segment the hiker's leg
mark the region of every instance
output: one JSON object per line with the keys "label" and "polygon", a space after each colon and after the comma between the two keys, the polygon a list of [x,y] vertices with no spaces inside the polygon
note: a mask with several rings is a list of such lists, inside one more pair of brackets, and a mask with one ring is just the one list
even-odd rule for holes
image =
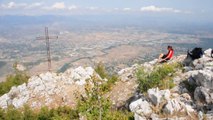
{"label": "hiker's leg", "polygon": [[158,59],[163,59],[161,58],[165,55],[161,53],[162,54],[160,54]]}

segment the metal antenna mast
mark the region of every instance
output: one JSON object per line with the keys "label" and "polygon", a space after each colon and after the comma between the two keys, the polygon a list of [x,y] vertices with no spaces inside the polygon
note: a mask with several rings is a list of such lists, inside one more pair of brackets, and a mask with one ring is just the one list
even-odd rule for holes
{"label": "metal antenna mast", "polygon": [[35,39],[40,40],[46,40],[46,44],[47,54],[48,68],[48,71],[51,71],[51,59],[50,46],[50,39],[58,39],[58,36],[49,36],[48,29],[48,27],[45,27],[45,36],[38,37]]}

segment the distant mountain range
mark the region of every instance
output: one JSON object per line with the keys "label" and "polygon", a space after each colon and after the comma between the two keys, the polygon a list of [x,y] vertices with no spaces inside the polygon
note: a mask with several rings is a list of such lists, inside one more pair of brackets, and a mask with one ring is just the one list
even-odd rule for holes
{"label": "distant mountain range", "polygon": [[208,30],[212,30],[213,28],[213,21],[209,20],[210,21],[204,21],[201,19],[193,19],[186,17],[175,16],[171,17],[165,16],[164,17],[160,16],[153,16],[149,17],[145,15],[83,15],[61,16],[50,15],[36,16],[11,16],[7,15],[5,16],[0,16],[0,26],[1,28],[13,26],[19,26],[40,25],[47,25],[45,26],[56,24],[63,26],[70,27],[68,26],[75,27],[82,27],[103,26],[137,26],[149,29],[167,29],[165,30],[172,29],[185,29],[192,30],[197,29]]}

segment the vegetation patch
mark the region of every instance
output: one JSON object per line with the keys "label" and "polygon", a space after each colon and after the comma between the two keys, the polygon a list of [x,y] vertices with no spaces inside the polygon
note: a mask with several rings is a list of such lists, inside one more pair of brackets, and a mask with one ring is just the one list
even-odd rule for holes
{"label": "vegetation patch", "polygon": [[108,98],[103,97],[105,92],[106,92],[105,89],[101,89],[108,83],[104,84],[99,84],[103,82],[103,81],[98,78],[94,76],[92,78],[92,84],[88,82],[85,88],[86,94],[86,96],[80,96],[78,102],[77,109],[81,115],[86,117],[89,120],[98,120],[96,119],[103,120],[127,120],[133,118],[133,116],[130,112],[124,111],[116,111],[112,109],[112,104]]}
{"label": "vegetation patch", "polygon": [[8,75],[5,82],[0,83],[0,96],[1,96],[6,93],[10,91],[10,90],[13,86],[17,86],[27,82],[29,78],[29,76],[24,72],[16,71],[15,74]]}
{"label": "vegetation patch", "polygon": [[170,64],[163,64],[160,66],[155,66],[153,71],[149,72],[145,72],[144,68],[139,68],[136,73],[137,79],[139,84],[139,88],[141,92],[145,92],[149,89],[155,87],[159,87],[161,89],[169,89],[175,86],[172,79],[177,70],[181,68],[181,65],[178,63],[174,63]]}
{"label": "vegetation patch", "polygon": [[77,120],[79,118],[78,113],[77,111],[73,110],[69,107],[63,106],[65,107],[59,107],[55,109],[48,109],[47,107],[43,107],[39,112],[34,111],[27,106],[26,106],[22,109],[16,109],[12,107],[10,107],[7,109],[6,110],[0,109],[0,120]]}
{"label": "vegetation patch", "polygon": [[118,75],[115,74],[111,75],[107,72],[104,65],[102,64],[104,63],[99,63],[95,68],[96,73],[103,79],[107,79],[107,81],[100,86],[101,91],[103,92],[107,92],[111,90],[113,85],[114,85],[117,80],[118,82]]}

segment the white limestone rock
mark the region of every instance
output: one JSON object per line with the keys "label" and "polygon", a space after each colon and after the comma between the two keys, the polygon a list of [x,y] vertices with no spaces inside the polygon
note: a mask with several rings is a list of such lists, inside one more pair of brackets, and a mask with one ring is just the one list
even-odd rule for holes
{"label": "white limestone rock", "polygon": [[27,101],[28,101],[29,97],[21,97],[19,98],[17,97],[12,100],[12,105],[16,108],[18,108],[23,107],[24,103],[25,105]]}
{"label": "white limestone rock", "polygon": [[206,56],[211,57],[211,53],[212,49],[210,48],[206,50],[205,49],[204,53]]}
{"label": "white limestone rock", "polygon": [[149,64],[154,65],[157,63],[158,63],[158,59],[155,59],[151,61],[150,60]]}
{"label": "white limestone rock", "polygon": [[195,101],[199,104],[199,103],[203,103],[204,102],[208,104],[212,104],[213,102],[213,90],[211,90],[201,86],[202,87],[197,87],[194,92],[194,97]]}
{"label": "white limestone rock", "polygon": [[171,115],[175,113],[176,112],[180,112],[181,108],[182,110],[182,105],[183,103],[176,99],[171,99],[171,101],[170,99],[164,108],[163,111],[166,113]]}
{"label": "white limestone rock", "polygon": [[164,100],[169,100],[170,98],[170,92],[167,88],[167,90],[160,90],[160,92],[158,88],[151,88],[153,89],[149,89],[148,92],[148,96],[152,103],[156,106],[157,106]]}
{"label": "white limestone rock", "polygon": [[42,81],[51,82],[56,82],[56,75],[57,77],[56,73],[46,72],[48,73],[43,73],[38,76],[40,77]]}
{"label": "white limestone rock", "polygon": [[0,107],[4,109],[8,107],[8,103],[10,100],[10,96],[9,98],[8,94],[4,94],[4,95],[0,97]]}
{"label": "white limestone rock", "polygon": [[213,72],[208,70],[200,70],[197,75],[194,76],[195,81],[196,79],[196,83],[198,86],[202,86],[206,88],[212,89],[213,87]]}
{"label": "white limestone rock", "polygon": [[73,79],[77,85],[83,85],[87,82],[85,81],[90,78],[94,73],[94,69],[90,67],[88,67],[84,69],[84,68],[80,66],[80,67],[77,68],[72,71],[71,78],[73,78]]}
{"label": "white limestone rock", "polygon": [[145,100],[139,99],[135,101],[130,104],[129,107],[131,111],[141,116],[142,117],[150,116],[152,112],[152,110],[150,104]]}
{"label": "white limestone rock", "polygon": [[134,115],[134,120],[147,120],[146,117],[144,117],[140,115],[139,116],[136,112]]}

